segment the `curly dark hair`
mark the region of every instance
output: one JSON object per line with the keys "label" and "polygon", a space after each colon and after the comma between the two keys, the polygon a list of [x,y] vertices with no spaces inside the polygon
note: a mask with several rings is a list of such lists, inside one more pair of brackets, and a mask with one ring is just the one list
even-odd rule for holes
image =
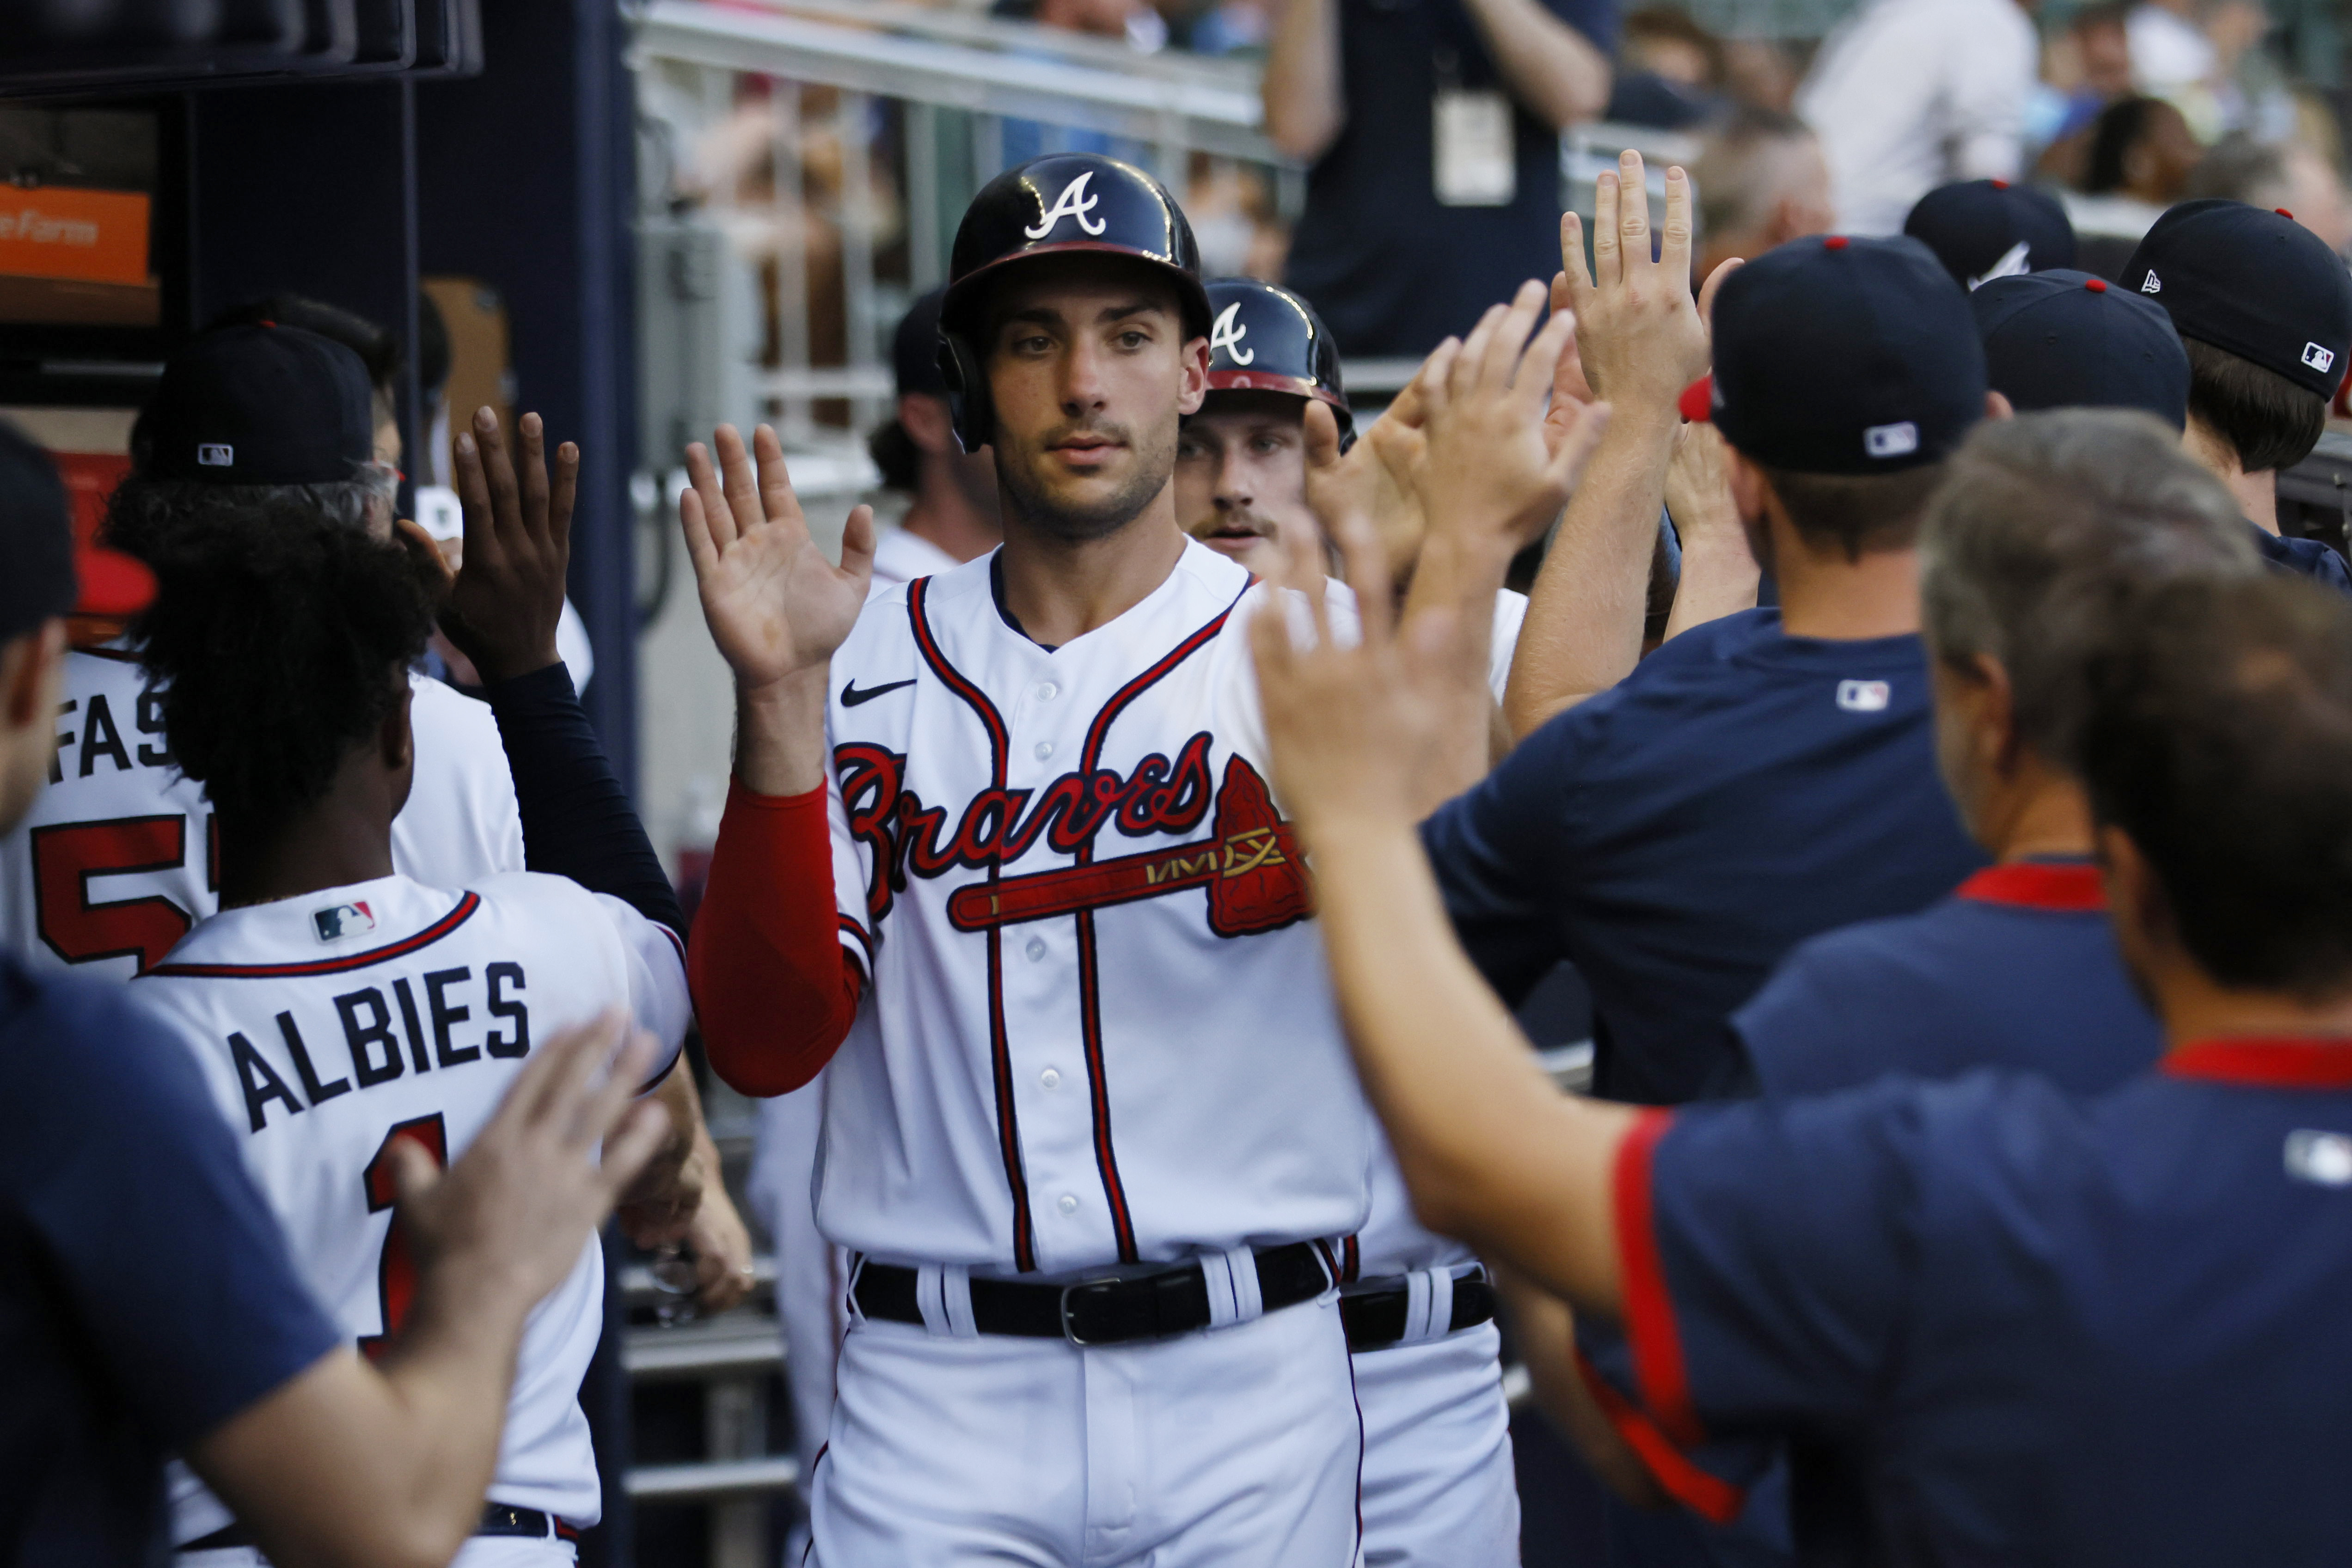
{"label": "curly dark hair", "polygon": [[133,627],[142,664],[161,690],[166,740],[183,773],[204,784],[226,829],[266,833],[320,800],[350,752],[373,735],[405,690],[405,669],[422,653],[434,624],[431,600],[421,568],[410,552],[295,505],[277,501],[259,505],[222,504],[186,520],[169,545],[149,559],[159,579],[157,598]]}

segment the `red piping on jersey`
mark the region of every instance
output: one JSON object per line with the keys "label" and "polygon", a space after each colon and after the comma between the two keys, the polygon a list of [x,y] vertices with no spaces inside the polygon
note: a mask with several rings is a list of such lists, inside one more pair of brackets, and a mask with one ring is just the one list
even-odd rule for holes
{"label": "red piping on jersey", "polygon": [[875,954],[873,940],[861,923],[847,914],[837,914],[837,925],[839,931],[854,938],[859,949],[857,956],[865,972],[869,978],[873,970]]}
{"label": "red piping on jersey", "polygon": [[1619,1147],[1614,1161],[1612,1197],[1620,1258],[1623,1319],[1643,1399],[1665,1433],[1683,1447],[1696,1447],[1706,1439],[1690,1399],[1685,1365],[1654,1227],[1651,1189],[1652,1163],[1655,1146],[1672,1125],[1672,1112],[1651,1108],[1641,1111]]}
{"label": "red piping on jersey", "polygon": [[[1088,1075],[1096,1155],[1121,1264],[1139,1262],[1132,1219],[1117,1162],[1102,1037],[1097,955],[1093,910],[1082,909],[1075,913],[1083,1053]],[[1128,706],[1213,639],[1239,601],[1239,594],[1232,604],[1111,696],[1091,721],[1077,769],[1081,778],[1090,778],[1097,771],[1110,726]],[[1090,837],[1077,847],[1073,863],[1083,866],[1092,862],[1094,840]],[[1005,784],[1000,771],[998,787]]]}
{"label": "red piping on jersey", "polygon": [[711,1066],[724,1081],[746,1095],[772,1096],[794,1090],[814,1079],[846,1038],[864,992],[865,972],[845,948],[835,906],[826,786],[785,797],[760,795],[731,781],[704,897],[688,942],[689,984]]}
{"label": "red piping on jersey", "polygon": [[262,964],[205,963],[163,963],[147,972],[155,975],[209,978],[294,978],[346,973],[413,953],[449,934],[467,921],[480,907],[480,895],[468,890],[451,911],[418,933],[387,945],[342,957],[289,963]]}
{"label": "red piping on jersey", "polygon": [[[1001,929],[990,928],[985,934],[988,1002],[992,1077],[1002,1159],[1013,1206],[1013,1251],[1017,1272],[1035,1270],[1034,1235],[1018,1131],[1003,1004]],[[941,681],[980,718],[990,737],[992,789],[1002,792],[1006,786],[1010,740],[1004,723],[988,698],[950,665],[938,646],[928,622],[927,603],[930,578],[911,582],[907,601],[911,630],[921,657]],[[992,858],[986,868],[986,880],[995,882],[1001,872],[1001,859]]]}
{"label": "red piping on jersey", "polygon": [[1746,1505],[1746,1491],[1695,1464],[1637,1405],[1606,1380],[1579,1349],[1572,1352],[1576,1372],[1607,1419],[1662,1490],[1674,1500],[1717,1525],[1729,1524]]}
{"label": "red piping on jersey", "polygon": [[2352,1037],[2250,1037],[2210,1038],[2189,1043],[2169,1053],[2159,1065],[2167,1075],[2252,1088],[2338,1090],[2352,1089]]}
{"label": "red piping on jersey", "polygon": [[1985,903],[2062,912],[2100,912],[2106,909],[2103,875],[2097,867],[2087,863],[2018,861],[1989,867],[1970,876],[1956,891],[1959,898]]}

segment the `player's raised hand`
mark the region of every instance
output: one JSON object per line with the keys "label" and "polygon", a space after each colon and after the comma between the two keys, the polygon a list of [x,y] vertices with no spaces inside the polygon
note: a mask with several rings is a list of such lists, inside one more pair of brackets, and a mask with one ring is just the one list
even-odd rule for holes
{"label": "player's raised hand", "polygon": [[474,414],[471,432],[459,432],[451,444],[464,521],[463,560],[441,619],[444,631],[488,683],[511,679],[558,663],[556,637],[564,602],[569,554],[569,534],[577,485],[579,450],[572,442],[561,444],[551,473],[540,416],[526,412],[519,421],[514,452],[510,456],[495,412],[485,405]]}
{"label": "player's raised hand", "polygon": [[1413,467],[1413,480],[1433,529],[1474,557],[1509,556],[1541,534],[1564,506],[1609,415],[1607,404],[1582,405],[1554,421],[1547,412],[1559,364],[1575,330],[1574,317],[1557,313],[1529,340],[1546,305],[1545,287],[1530,279],[1508,306],[1492,308],[1465,341],[1442,344],[1421,376],[1426,447]]}
{"label": "player's raised hand", "polygon": [[[1319,561],[1305,548],[1284,541],[1282,579],[1255,612],[1250,628],[1276,795],[1311,848],[1327,835],[1347,832],[1350,823],[1411,823],[1424,811],[1418,783],[1426,759],[1443,732],[1448,684],[1442,677],[1457,628],[1450,610],[1415,616],[1402,645],[1395,633],[1391,595],[1367,586],[1356,594],[1361,630],[1351,643],[1335,637]],[[1390,574],[1375,531],[1360,517],[1344,524],[1339,541],[1351,583],[1384,584]]]}
{"label": "player's raised hand", "polygon": [[1563,216],[1561,234],[1564,301],[1575,315],[1583,373],[1594,392],[1622,408],[1670,413],[1681,391],[1708,368],[1708,342],[1704,318],[1689,289],[1694,221],[1691,184],[1681,167],[1669,168],[1665,179],[1665,213],[1657,258],[1653,260],[1644,166],[1638,152],[1623,153],[1618,170],[1597,176],[1591,268],[1586,267],[1580,219],[1574,214]]}
{"label": "player's raised hand", "polygon": [[718,461],[698,442],[686,450],[690,485],[680,498],[680,518],[708,625],[742,688],[757,689],[799,673],[822,669],[854,626],[870,582],[875,539],[871,508],[860,505],[848,517],[839,566],[828,560],[811,534],[772,428],[758,426],[750,454],[733,426],[719,426],[713,441]]}
{"label": "player's raised hand", "polygon": [[536,1047],[488,1124],[445,1173],[415,1142],[396,1139],[392,1153],[398,1200],[397,1216],[425,1270],[442,1267],[510,1288],[523,1303],[535,1301],[560,1284],[580,1259],[582,1247],[668,1137],[668,1113],[657,1101],[635,1097],[654,1059],[656,1042],[614,1010],[584,1026],[563,1031]]}

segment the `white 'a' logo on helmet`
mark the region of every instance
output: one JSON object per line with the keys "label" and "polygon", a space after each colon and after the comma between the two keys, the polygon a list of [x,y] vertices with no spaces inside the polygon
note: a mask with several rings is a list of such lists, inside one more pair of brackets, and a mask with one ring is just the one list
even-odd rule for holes
{"label": "white 'a' logo on helmet", "polygon": [[1044,212],[1038,224],[1023,230],[1025,236],[1034,240],[1045,238],[1064,216],[1074,217],[1082,231],[1091,236],[1101,236],[1107,228],[1106,221],[1090,219],[1089,216],[1098,204],[1101,198],[1086,194],[1094,171],[1087,170],[1066,185],[1053,205]]}
{"label": "white 'a' logo on helmet", "polygon": [[1241,342],[1249,329],[1238,320],[1242,302],[1236,300],[1227,305],[1215,320],[1209,339],[1213,357],[1222,352],[1233,364],[1246,366],[1254,363],[1255,352],[1241,347]]}

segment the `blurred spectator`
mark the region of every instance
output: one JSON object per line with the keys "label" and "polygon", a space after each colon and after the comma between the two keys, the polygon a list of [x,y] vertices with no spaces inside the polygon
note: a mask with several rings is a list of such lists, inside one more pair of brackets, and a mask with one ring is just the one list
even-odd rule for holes
{"label": "blurred spectator", "polygon": [[1736,103],[1783,112],[1791,112],[1803,73],[1803,63],[1790,45],[1777,39],[1756,37],[1727,39],[1724,43],[1727,93]]}
{"label": "blurred spectator", "polygon": [[2039,47],[2033,26],[2015,0],[1872,0],[1832,32],[1797,99],[1797,110],[1819,132],[1831,170],[1839,227],[1860,236],[1895,234],[1919,196],[1934,186],[1957,179],[2018,177],[2027,103],[2037,79]]}
{"label": "blurred spectator", "polygon": [[1616,18],[1614,0],[1281,0],[1263,84],[1266,132],[1286,154],[1311,163],[1306,210],[1295,236],[1285,280],[1316,304],[1348,356],[1422,356],[1448,333],[1466,331],[1488,305],[1509,298],[1519,282],[1557,272],[1561,187],[1557,133],[1601,112],[1609,100]]}
{"label": "blurred spectator", "polygon": [[2127,30],[2128,5],[2114,3],[2092,5],[2075,13],[2065,30],[2051,40],[2044,52],[2044,83],[2029,114],[2027,141],[2036,147],[2049,147],[2084,131],[2105,106],[2133,92],[2132,62]]}
{"label": "blurred spectator", "polygon": [[2104,110],[2093,128],[2081,188],[2086,195],[2126,198],[2147,206],[2147,222],[2182,196],[2189,175],[2204,155],[2179,109],[2163,100],[2139,97],[2124,100]]}
{"label": "blurred spectator", "polygon": [[953,433],[946,386],[938,366],[940,308],[945,289],[937,288],[916,300],[893,332],[892,361],[898,398],[894,416],[869,436],[868,448],[887,488],[910,498],[898,527],[880,531],[874,560],[873,592],[950,569],[1003,542],[993,453],[964,451]]}
{"label": "blurred spectator", "polygon": [[1188,5],[1168,0],[1160,7],[1171,28],[1173,44],[1196,53],[1213,56],[1259,50],[1265,46],[1272,27],[1268,0],[1192,0]]}
{"label": "blurred spectator", "polygon": [[1703,280],[1725,259],[1754,258],[1789,240],[1826,231],[1832,224],[1829,172],[1816,135],[1801,120],[1767,110],[1744,107],[1706,137],[1691,171],[1698,201],[1699,243],[1695,256],[1694,284]]}
{"label": "blurred spectator", "polygon": [[2287,213],[2341,255],[2352,242],[2352,205],[2334,167],[2321,154],[2300,143],[2265,144],[2246,132],[2233,132],[2211,148],[2186,178],[2183,198],[2221,197]]}
{"label": "blurred spectator", "polygon": [[1616,76],[1605,118],[1612,121],[1678,130],[1697,124],[1719,112],[1728,67],[1723,42],[1683,11],[1653,5],[1630,14],[1624,20]]}
{"label": "blurred spectator", "polygon": [[1030,20],[1048,27],[1122,40],[1141,52],[1155,52],[1166,47],[1171,35],[1167,21],[1156,8],[1141,0],[997,0],[993,9],[997,16]]}
{"label": "blurred spectator", "polygon": [[2135,80],[2139,92],[2167,100],[2180,110],[2200,142],[2210,142],[2232,130],[2248,129],[2266,140],[2283,137],[2294,129],[2294,101],[2277,63],[2260,47],[2273,24],[2263,0],[2145,0],[2131,12],[2128,26]]}
{"label": "blurred spectator", "polygon": [[1196,151],[1192,156],[1190,176],[1182,195],[1182,206],[1192,225],[1206,275],[1244,276],[1270,282],[1279,279],[1288,245],[1288,230],[1280,219],[1269,183],[1258,168]]}
{"label": "blurred spectator", "polygon": [[2126,31],[2136,88],[2145,94],[2166,96],[2206,83],[2213,76],[2217,62],[2215,48],[2195,18],[2200,0],[2143,0],[2129,12]]}

